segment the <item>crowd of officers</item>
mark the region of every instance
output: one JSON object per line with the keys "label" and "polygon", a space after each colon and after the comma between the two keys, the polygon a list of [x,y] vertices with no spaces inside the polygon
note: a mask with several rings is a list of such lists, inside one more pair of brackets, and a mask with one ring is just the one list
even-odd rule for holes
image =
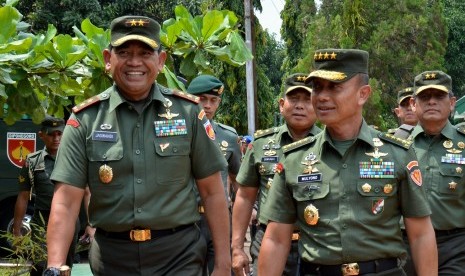
{"label": "crowd of officers", "polygon": [[[203,74],[191,81],[185,93],[163,87],[155,81],[164,64],[167,55],[160,47],[160,25],[152,19],[140,16],[126,16],[115,19],[111,25],[111,46],[103,52],[106,68],[114,78],[114,86],[77,106],[66,123],[56,164],[51,176],[55,188],[47,232],[48,268],[43,275],[60,275],[74,231],[74,226],[85,189],[90,188],[89,223],[96,230],[88,256],[93,275],[262,275],[465,275],[465,190],[464,171],[465,127],[453,126],[448,119],[455,105],[451,78],[444,72],[435,70],[423,72],[415,77],[412,87],[400,90],[395,111],[401,127],[385,133],[373,129],[363,118],[363,107],[372,92],[369,83],[368,52],[355,49],[322,49],[314,52],[314,67],[309,74],[293,74],[287,77],[278,109],[286,122],[281,126],[259,131],[241,141],[234,128],[213,121],[225,86],[217,77]],[[255,227],[251,237],[250,259],[244,247],[247,229],[252,220]],[[314,125],[318,119],[324,126],[323,130]],[[244,155],[239,146],[248,143]]]}

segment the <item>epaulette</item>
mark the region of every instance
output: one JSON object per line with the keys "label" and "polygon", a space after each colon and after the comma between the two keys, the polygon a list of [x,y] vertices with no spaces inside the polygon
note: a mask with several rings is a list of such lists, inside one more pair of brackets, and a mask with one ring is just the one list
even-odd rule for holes
{"label": "epaulette", "polygon": [[314,141],[315,139],[315,137],[313,136],[309,136],[305,138],[295,142],[286,145],[282,147],[283,151],[283,153],[286,153],[293,150],[298,148],[301,146],[306,145]]}
{"label": "epaulette", "polygon": [[104,92],[100,94],[92,97],[88,99],[73,107],[72,110],[75,114],[78,113],[83,110],[90,106],[91,106],[103,100],[109,99],[109,94],[108,92]]}
{"label": "epaulette", "polygon": [[263,130],[257,130],[254,134],[254,139],[256,139],[262,137],[267,136],[274,133],[278,132],[280,130],[276,127],[272,128],[271,128]]}
{"label": "epaulette", "polygon": [[174,89],[172,95],[188,100],[197,104],[200,102],[199,97],[181,91],[175,90]]}
{"label": "epaulette", "polygon": [[217,123],[220,127],[224,129],[232,132],[236,135],[237,135],[237,131],[232,127],[224,124],[218,123]]}
{"label": "epaulette", "polygon": [[27,155],[26,158],[34,158],[41,153],[41,150],[37,150],[39,151],[36,151]]}
{"label": "epaulette", "polygon": [[457,126],[456,130],[460,133],[465,135],[465,125],[457,125]]}
{"label": "epaulette", "polygon": [[395,136],[391,134],[385,133],[379,133],[378,135],[380,139],[384,140],[402,147],[406,149],[409,149],[412,143],[412,141],[410,140],[403,139]]}

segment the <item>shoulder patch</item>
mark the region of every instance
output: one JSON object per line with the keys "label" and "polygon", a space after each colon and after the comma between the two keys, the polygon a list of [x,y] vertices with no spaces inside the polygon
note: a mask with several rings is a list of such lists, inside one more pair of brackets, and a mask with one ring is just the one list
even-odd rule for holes
{"label": "shoulder patch", "polygon": [[237,131],[232,127],[221,123],[217,123],[220,127],[224,129],[232,132],[236,135],[237,135]]}
{"label": "shoulder patch", "polygon": [[378,135],[380,139],[402,147],[406,149],[409,149],[412,143],[412,142],[413,141],[404,139],[394,136],[393,134],[385,133],[379,133]]}
{"label": "shoulder patch", "polygon": [[457,126],[456,130],[460,133],[465,135],[465,125],[459,125],[461,126]]}
{"label": "shoulder patch", "polygon": [[257,130],[254,134],[254,139],[256,139],[262,137],[267,136],[271,134],[276,133],[279,131],[277,127],[273,127],[275,128],[271,128],[264,130]]}
{"label": "shoulder patch", "polygon": [[100,94],[92,97],[73,107],[72,110],[74,113],[78,113],[83,110],[90,106],[91,106],[103,100],[105,100],[109,98],[109,96],[108,92],[104,92]]}
{"label": "shoulder patch", "polygon": [[313,136],[309,136],[305,138],[287,145],[283,146],[283,153],[286,153],[293,150],[298,148],[301,146],[309,144],[315,140],[315,137]]}
{"label": "shoulder patch", "polygon": [[197,104],[199,103],[199,97],[181,91],[175,90],[173,90],[173,95],[187,100],[193,102]]}

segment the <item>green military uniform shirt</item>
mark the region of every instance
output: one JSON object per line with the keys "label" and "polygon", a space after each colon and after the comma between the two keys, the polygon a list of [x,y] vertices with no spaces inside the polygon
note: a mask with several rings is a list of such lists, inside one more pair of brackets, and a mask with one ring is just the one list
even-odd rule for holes
{"label": "green military uniform shirt", "polygon": [[211,121],[216,138],[215,140],[218,144],[228,164],[227,168],[221,171],[222,179],[225,192],[227,198],[229,197],[228,192],[227,185],[228,177],[229,173],[237,175],[241,164],[241,159],[242,155],[239,146],[238,142],[239,142],[237,133],[235,129],[229,126]]}
{"label": "green military uniform shirt", "polygon": [[195,179],[201,179],[221,170],[226,166],[226,162],[214,139],[213,129],[197,102],[192,102],[193,96],[180,92],[174,92],[155,83],[140,115],[131,104],[122,97],[115,86],[92,98],[76,108],[68,121],[63,135],[55,169],[52,175],[52,180],[66,183],[84,189],[88,184],[92,195],[89,207],[89,219],[92,225],[107,231],[126,231],[136,227],[155,229],[167,229],[193,223],[199,220],[196,197],[194,190]]}
{"label": "green military uniform shirt", "polygon": [[422,172],[426,192],[432,212],[431,218],[433,226],[436,230],[449,230],[457,228],[465,228],[465,217],[462,210],[465,210],[465,179],[464,175],[465,165],[465,156],[463,152],[465,148],[465,127],[455,127],[448,121],[442,132],[434,138],[425,134],[421,126],[417,125],[412,133],[414,141],[414,146]]}
{"label": "green military uniform shirt", "polygon": [[[20,191],[30,191],[36,194],[34,208],[37,210],[49,211],[51,208],[51,204],[54,191],[54,185],[50,179],[55,163],[55,157],[50,155],[45,148],[28,155],[26,159],[25,164],[20,171],[19,179]],[[31,176],[35,177],[31,182]]]}
{"label": "green military uniform shirt", "polygon": [[401,141],[371,128],[363,121],[359,135],[343,156],[337,150],[327,132],[323,132],[313,138],[306,138],[283,148],[285,164],[279,164],[267,201],[262,211],[262,216],[269,220],[289,224],[297,222],[301,231],[299,249],[304,261],[326,265],[332,265],[404,256],[406,252],[404,246],[399,225],[400,216],[411,217],[423,217],[431,214],[422,185],[421,175],[413,149],[394,144]]}
{"label": "green military uniform shirt", "polygon": [[[242,162],[239,172],[236,178],[237,182],[243,186],[260,188],[258,198],[259,204],[257,217],[260,223],[267,224],[267,220],[261,220],[260,211],[267,198],[268,191],[271,186],[274,174],[274,169],[276,165],[282,157],[282,147],[293,142],[293,140],[289,132],[287,125],[283,123],[280,127],[272,128],[265,130],[260,130],[255,133],[254,141],[250,144]],[[313,136],[319,133],[322,130],[315,125],[314,124],[308,135]]]}

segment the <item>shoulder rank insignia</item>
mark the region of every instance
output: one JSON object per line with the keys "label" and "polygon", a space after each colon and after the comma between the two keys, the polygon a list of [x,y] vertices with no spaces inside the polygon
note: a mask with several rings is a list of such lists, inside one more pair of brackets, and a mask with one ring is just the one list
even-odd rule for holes
{"label": "shoulder rank insignia", "polygon": [[409,149],[412,143],[412,141],[403,139],[395,136],[391,134],[385,133],[379,133],[379,138],[383,140],[391,143],[402,147],[406,149]]}
{"label": "shoulder rank insignia", "polygon": [[456,130],[460,133],[465,135],[465,125],[461,125],[457,127]]}
{"label": "shoulder rank insignia", "polygon": [[184,99],[188,100],[197,104],[199,103],[199,97],[193,95],[177,90],[173,90],[173,95]]}
{"label": "shoulder rank insignia", "polygon": [[298,148],[301,146],[306,145],[314,141],[315,139],[315,137],[313,136],[309,136],[305,138],[290,144],[283,146],[283,153],[286,153],[293,150]]}
{"label": "shoulder rank insignia", "polygon": [[217,123],[217,125],[224,129],[234,133],[236,135],[237,135],[237,131],[232,127],[221,123]]}
{"label": "shoulder rank insignia", "polygon": [[274,133],[278,132],[278,128],[268,128],[270,129],[261,130],[257,130],[254,134],[254,138],[256,139],[262,137],[267,136]]}
{"label": "shoulder rank insignia", "polygon": [[108,92],[104,92],[99,95],[94,96],[88,99],[73,107],[72,110],[74,113],[78,113],[83,110],[90,106],[91,106],[101,101],[109,98],[109,96]]}

